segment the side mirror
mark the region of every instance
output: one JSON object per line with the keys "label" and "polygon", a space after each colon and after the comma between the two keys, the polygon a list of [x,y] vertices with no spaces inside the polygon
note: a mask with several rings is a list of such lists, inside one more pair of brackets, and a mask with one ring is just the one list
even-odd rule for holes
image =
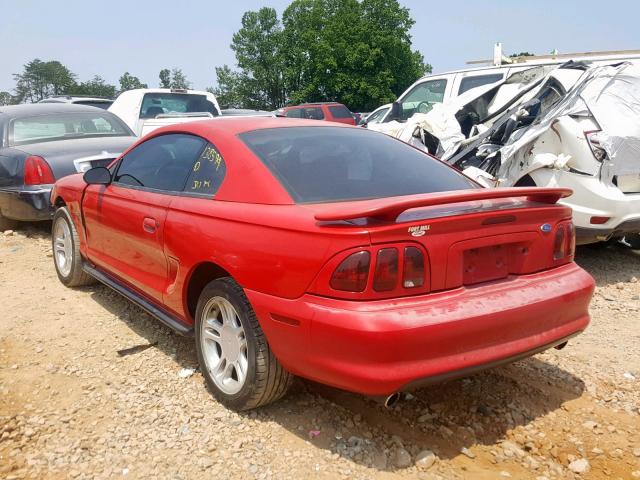
{"label": "side mirror", "polygon": [[399,101],[396,101],[392,103],[391,109],[389,117],[389,121],[397,120],[401,119],[402,115],[402,107]]}
{"label": "side mirror", "polygon": [[101,185],[109,185],[112,179],[111,176],[111,172],[107,168],[103,167],[94,167],[89,170],[84,174],[83,178],[85,182],[90,185],[96,184]]}

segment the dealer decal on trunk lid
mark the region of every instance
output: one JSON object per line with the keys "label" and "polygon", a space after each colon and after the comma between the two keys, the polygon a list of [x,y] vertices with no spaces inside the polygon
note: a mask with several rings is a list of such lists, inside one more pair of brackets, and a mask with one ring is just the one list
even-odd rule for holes
{"label": "dealer decal on trunk lid", "polygon": [[412,236],[416,237],[420,237],[426,234],[426,232],[430,229],[430,225],[421,225],[419,226],[413,226],[408,228],[408,231]]}

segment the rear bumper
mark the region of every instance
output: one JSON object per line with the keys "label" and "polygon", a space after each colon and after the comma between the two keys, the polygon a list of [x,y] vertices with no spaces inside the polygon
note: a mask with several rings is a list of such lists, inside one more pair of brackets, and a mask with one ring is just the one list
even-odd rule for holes
{"label": "rear bumper", "polygon": [[[573,221],[576,227],[577,244],[585,244],[604,241],[612,237],[620,237],[630,233],[640,233],[640,194],[624,193],[614,185],[606,185],[599,178],[572,173],[563,170],[541,169],[531,174],[537,184],[543,186],[560,186],[572,189],[574,194],[558,202],[573,208]],[[609,220],[602,224],[591,224],[591,217],[608,217]]]}
{"label": "rear bumper", "polygon": [[50,203],[51,186],[39,186],[33,189],[23,188],[8,188],[0,189],[0,212],[3,216],[13,220],[26,221],[36,221],[51,220],[53,213],[53,209]]}
{"label": "rear bumper", "polygon": [[621,223],[614,227],[602,228],[585,228],[576,227],[576,232],[577,244],[585,244],[605,241],[611,238],[616,238],[631,234],[640,233],[640,216],[639,218],[628,220]]}
{"label": "rear bumper", "polygon": [[594,288],[594,279],[574,263],[549,271],[455,290],[393,300],[366,302],[345,301],[306,295],[294,301],[246,290],[274,352],[285,368],[297,375],[344,389],[370,395],[384,395],[423,384],[465,374],[528,356],[560,343],[584,330],[589,322],[588,307]]}

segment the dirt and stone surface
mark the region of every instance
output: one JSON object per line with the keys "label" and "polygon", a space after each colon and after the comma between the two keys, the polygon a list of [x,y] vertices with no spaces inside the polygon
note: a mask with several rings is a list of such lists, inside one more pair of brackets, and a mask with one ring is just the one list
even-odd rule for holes
{"label": "dirt and stone surface", "polygon": [[302,478],[407,479],[640,479],[640,254],[617,244],[603,248],[580,248],[577,261],[597,278],[590,328],[561,351],[553,350],[503,368],[419,390],[389,410],[368,398],[300,381],[285,399],[261,410],[240,414],[226,410],[209,395],[197,367],[192,341],[175,335],[108,288],[99,285],[76,290],[65,289],[55,276],[46,227],[28,226],[0,237],[0,479],[116,478],[191,479],[216,478],[298,479]]}

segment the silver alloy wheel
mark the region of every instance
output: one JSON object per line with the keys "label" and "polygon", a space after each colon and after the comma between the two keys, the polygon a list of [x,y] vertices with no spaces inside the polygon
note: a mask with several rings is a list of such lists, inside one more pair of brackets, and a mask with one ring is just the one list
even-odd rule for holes
{"label": "silver alloy wheel", "polygon": [[248,351],[245,331],[234,307],[228,300],[222,297],[217,296],[210,299],[203,308],[202,315],[202,326],[200,330],[200,339],[205,365],[217,387],[226,394],[236,394],[241,390],[246,380],[248,367]]}
{"label": "silver alloy wheel", "polygon": [[57,267],[60,273],[63,277],[67,277],[71,272],[73,257],[73,251],[71,233],[68,223],[62,217],[57,219],[54,229],[53,248],[54,259]]}

